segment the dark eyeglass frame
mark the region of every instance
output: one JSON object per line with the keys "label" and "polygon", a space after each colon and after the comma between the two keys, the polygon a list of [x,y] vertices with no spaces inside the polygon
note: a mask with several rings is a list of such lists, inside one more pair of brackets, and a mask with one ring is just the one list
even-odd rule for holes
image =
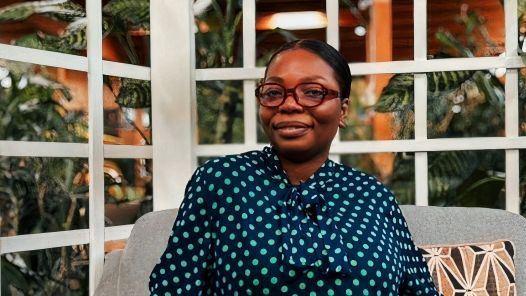
{"label": "dark eyeglass frame", "polygon": [[[287,89],[282,85],[278,83],[263,83],[258,86],[255,90],[255,95],[260,105],[266,107],[273,108],[281,106],[285,101],[289,95],[292,95],[296,103],[301,106],[307,108],[311,108],[316,107],[322,104],[326,101],[340,96],[340,93],[338,91],[327,88],[321,84],[316,82],[306,82],[302,83],[298,83],[295,87]],[[306,84],[319,86],[323,92],[323,96],[319,103],[315,105],[303,105],[300,101],[299,97],[296,91],[298,87]],[[272,85],[281,87],[284,91],[284,96],[282,100],[279,104],[273,105],[267,105],[262,103],[261,96],[261,89],[266,86],[270,86]]]}

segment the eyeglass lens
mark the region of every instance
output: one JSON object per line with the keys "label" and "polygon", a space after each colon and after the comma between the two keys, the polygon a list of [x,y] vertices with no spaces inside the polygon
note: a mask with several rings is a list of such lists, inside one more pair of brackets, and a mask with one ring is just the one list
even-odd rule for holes
{"label": "eyeglass lens", "polygon": [[297,85],[294,89],[288,89],[278,84],[263,84],[258,89],[258,97],[262,105],[267,106],[280,106],[290,92],[293,92],[295,98],[298,104],[308,107],[315,106],[321,104],[326,94],[326,89],[322,85],[315,83],[306,83]]}

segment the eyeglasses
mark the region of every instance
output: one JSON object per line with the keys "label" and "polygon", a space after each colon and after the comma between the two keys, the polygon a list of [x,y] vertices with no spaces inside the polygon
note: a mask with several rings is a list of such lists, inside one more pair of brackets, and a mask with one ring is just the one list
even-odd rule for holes
{"label": "eyeglasses", "polygon": [[326,98],[330,99],[339,97],[339,91],[331,90],[318,83],[302,83],[295,86],[294,88],[288,89],[281,85],[276,83],[264,83],[255,89],[255,94],[260,104],[266,107],[277,107],[283,104],[286,98],[291,94],[298,105],[305,107],[315,107],[322,104]]}

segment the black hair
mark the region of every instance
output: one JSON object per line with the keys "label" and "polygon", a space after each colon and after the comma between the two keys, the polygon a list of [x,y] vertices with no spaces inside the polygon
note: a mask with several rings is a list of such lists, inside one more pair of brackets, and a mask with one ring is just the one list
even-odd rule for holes
{"label": "black hair", "polygon": [[269,60],[266,67],[264,76],[266,79],[268,67],[276,56],[285,51],[292,49],[304,49],[315,54],[321,58],[333,69],[340,88],[340,98],[342,99],[349,98],[352,78],[350,70],[346,61],[342,54],[330,45],[320,40],[308,39],[300,39],[286,43],[276,50]]}

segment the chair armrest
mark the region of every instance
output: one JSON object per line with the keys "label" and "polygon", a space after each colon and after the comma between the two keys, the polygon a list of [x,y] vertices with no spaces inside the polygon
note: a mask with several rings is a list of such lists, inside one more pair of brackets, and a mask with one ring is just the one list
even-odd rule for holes
{"label": "chair armrest", "polygon": [[120,265],[122,256],[124,252],[123,248],[118,250],[115,250],[107,254],[105,257],[103,272],[101,279],[97,288],[94,295],[118,295],[118,286],[120,275]]}

